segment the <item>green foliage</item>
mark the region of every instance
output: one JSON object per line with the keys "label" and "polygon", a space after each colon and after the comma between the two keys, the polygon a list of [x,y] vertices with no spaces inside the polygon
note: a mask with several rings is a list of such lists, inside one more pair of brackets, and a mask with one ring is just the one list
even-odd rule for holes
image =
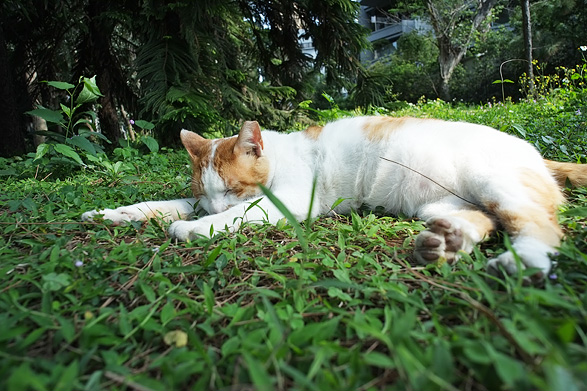
{"label": "green foliage", "polygon": [[[295,125],[292,110],[298,102],[311,96],[319,70],[323,69],[329,84],[340,85],[345,79],[353,76],[359,66],[355,55],[366,45],[365,33],[360,26],[352,21],[358,10],[358,3],[348,0],[340,0],[328,2],[252,1],[195,2],[183,1],[170,4],[150,4],[141,9],[147,21],[137,23],[145,30],[146,41],[139,49],[135,65],[143,94],[139,102],[143,107],[141,115],[157,122],[157,135],[166,142],[182,127],[204,134],[231,135],[243,119],[257,119],[262,125],[283,131]],[[305,38],[312,38],[319,54],[314,60],[303,52],[298,38],[302,33]]]}
{"label": "green foliage", "polygon": [[103,151],[100,144],[93,141],[95,139],[100,139],[104,141],[108,141],[103,135],[95,131],[96,113],[92,110],[82,110],[86,104],[93,103],[102,95],[94,78],[80,77],[78,84],[74,85],[66,82],[52,81],[46,82],[49,86],[66,92],[68,105],[61,103],[58,110],[49,109],[41,106],[26,113],[32,116],[40,117],[48,123],[57,125],[56,131],[43,131],[37,133],[45,137],[49,142],[39,144],[31,164],[39,164],[48,169],[63,165],[76,166],[81,166],[85,164],[80,157],[80,153],[94,157]]}
{"label": "green foliage", "polygon": [[392,87],[393,82],[387,71],[389,69],[381,62],[376,62],[358,76],[356,85],[352,88],[350,99],[353,104],[358,107],[383,106],[388,102],[395,100]]}
{"label": "green foliage", "polygon": [[564,1],[539,2],[532,5],[533,43],[535,50],[534,57],[544,63],[548,63],[553,67],[579,63],[582,59],[582,54],[576,50],[579,46],[587,44],[587,34],[584,27],[587,23],[587,8],[584,1]]}
{"label": "green foliage", "polygon": [[[25,171],[19,173],[15,170],[7,170],[3,175],[26,175],[33,169],[36,174],[46,175],[70,173],[73,168],[82,168],[107,173],[113,177],[118,176],[125,171],[135,171],[134,166],[120,161],[112,163],[102,147],[102,143],[111,143],[102,133],[95,131],[96,112],[92,110],[80,111],[88,104],[95,103],[101,93],[94,78],[81,77],[77,86],[64,82],[51,81],[46,83],[55,88],[66,92],[70,107],[60,103],[60,110],[53,110],[41,107],[26,113],[32,116],[37,116],[48,122],[57,125],[56,131],[41,131],[37,133],[45,138],[46,142],[39,144],[35,153],[30,153],[24,163]],[[159,144],[156,139],[143,133],[153,130],[155,124],[144,120],[133,120],[132,124],[143,131],[135,141],[120,140],[121,145],[128,148],[114,150],[114,155],[138,155],[138,150],[142,145],[148,152],[155,153],[159,152]]]}
{"label": "green foliage", "polygon": [[345,117],[351,116],[353,112],[341,109],[334,99],[329,95],[327,93],[323,93],[322,96],[328,103],[331,106],[327,109],[317,109],[311,106],[313,102],[309,100],[307,101],[300,102],[299,109],[307,111],[307,112],[312,119],[318,122],[323,124],[329,122]]}
{"label": "green foliage", "polygon": [[[395,102],[400,101],[415,103],[423,97],[427,99],[437,99],[440,95],[440,76],[438,62],[439,51],[433,35],[413,31],[401,36],[397,43],[397,49],[390,55],[382,58],[367,67],[363,76],[359,75],[357,84],[351,91],[350,101],[352,105],[365,107],[369,105],[393,107]],[[513,31],[503,28],[496,28],[477,38],[474,45],[468,51],[461,64],[454,71],[450,84],[451,95],[467,102],[476,102],[488,100],[492,97],[501,97],[501,88],[491,83],[500,79],[500,65],[505,59],[510,59],[515,49],[512,47]],[[504,79],[512,78],[517,79],[520,67],[509,64],[503,68]],[[515,88],[506,89],[508,96],[520,96],[519,91]]]}
{"label": "green foliage", "polygon": [[[21,150],[25,147],[26,123],[18,123],[15,118],[30,108],[30,102],[38,102],[45,107],[55,108],[56,94],[46,85],[35,80],[70,80],[84,73],[96,74],[104,97],[95,108],[100,119],[100,131],[116,143],[122,137],[119,125],[134,117],[146,119],[157,125],[152,135],[163,145],[176,145],[178,131],[183,127],[206,135],[231,135],[243,119],[257,119],[265,126],[285,130],[295,126],[294,111],[298,102],[311,98],[318,79],[334,88],[352,83],[359,67],[358,54],[368,46],[365,29],[356,22],[360,4],[351,0],[334,0],[325,2],[277,0],[230,0],[118,2],[83,1],[49,2],[14,1],[0,2],[0,22],[3,26],[1,46],[6,50],[7,65],[1,70],[3,80],[15,80],[10,90],[18,107],[5,108],[14,119],[9,134],[15,134]],[[80,164],[72,153],[63,154],[51,148],[50,152],[73,164]],[[302,47],[301,38],[313,43],[318,53],[313,57]],[[37,113],[57,122],[61,119],[45,111]]]}
{"label": "green foliage", "polygon": [[388,76],[391,82],[393,92],[397,95],[397,99],[414,103],[423,96],[434,98],[438,96],[437,87],[439,82],[438,65],[437,60],[438,54],[438,50],[434,43],[433,37],[429,35],[422,35],[416,32],[403,35],[399,40],[397,51],[391,55],[385,65],[387,69]]}
{"label": "green foliage", "polygon": [[[358,10],[358,4],[347,0],[327,3],[303,2],[295,4],[288,1],[264,2],[184,2],[158,6],[145,10],[147,18],[159,28],[152,29],[150,23],[147,35],[148,39],[138,52],[136,65],[143,95],[139,102],[144,107],[140,115],[157,120],[157,135],[161,139],[174,137],[181,126],[203,134],[228,135],[233,133],[242,119],[257,119],[264,125],[281,131],[293,127],[292,110],[297,102],[307,98],[313,90],[319,69],[325,69],[326,75],[322,78],[332,83],[352,74],[358,66],[354,54],[364,46],[364,34],[357,25],[348,22]],[[315,60],[303,54],[298,40],[300,26],[304,28],[305,38],[321,36],[314,44],[325,48]],[[344,45],[337,39],[321,41],[342,31],[349,36]],[[168,19],[177,20],[178,24],[168,24]]]}
{"label": "green foliage", "polygon": [[[106,164],[72,172],[65,178],[40,178],[27,171],[23,159],[0,159],[0,171],[20,174],[2,177],[0,207],[0,390],[182,390],[186,389],[431,390],[585,390],[587,373],[587,274],[586,189],[575,189],[559,218],[568,235],[560,247],[555,270],[541,288],[524,286],[519,276],[498,280],[483,273],[486,260],[504,247],[498,238],[484,244],[456,265],[417,267],[409,265],[414,235],[424,228],[421,222],[358,211],[346,217],[323,218],[298,224],[280,223],[276,226],[244,226],[233,234],[186,243],[171,242],[163,221],[118,226],[78,222],[83,211],[151,200],[188,196],[189,170],[186,153],[164,149],[147,154],[132,146],[115,149]],[[562,148],[571,129],[584,139],[585,127],[566,108],[565,97],[551,96],[537,102],[499,103],[477,107],[453,106],[436,100],[406,107],[394,114],[476,121],[517,133],[539,144],[547,155],[562,158]],[[312,112],[323,120],[354,114],[339,108],[329,95],[331,110]],[[586,151],[579,146],[565,157],[571,160],[584,159]],[[567,133],[546,129],[554,124]]]}

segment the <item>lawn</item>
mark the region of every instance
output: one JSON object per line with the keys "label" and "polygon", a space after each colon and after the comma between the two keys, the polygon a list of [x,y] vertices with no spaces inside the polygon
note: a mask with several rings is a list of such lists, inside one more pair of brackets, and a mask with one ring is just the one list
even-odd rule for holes
{"label": "lawn", "polygon": [[[150,390],[587,390],[587,189],[568,190],[569,204],[563,207],[559,218],[567,235],[554,259],[557,265],[542,286],[523,286],[522,274],[499,280],[484,273],[485,260],[506,248],[509,239],[501,233],[452,266],[416,266],[410,257],[414,237],[424,227],[420,221],[359,211],[349,216],[322,218],[302,225],[298,231],[285,221],[278,226],[244,226],[238,232],[187,243],[174,243],[166,232],[167,224],[159,221],[116,227],[103,223],[80,223],[80,214],[87,210],[188,195],[189,166],[186,152],[127,147],[84,168],[58,165],[50,169],[35,164],[31,157],[0,160],[0,338],[0,389],[9,391]],[[413,115],[484,123],[528,139],[548,158],[587,162],[585,114],[551,100],[537,103],[497,104],[473,107],[431,102],[401,108],[392,115]],[[320,118],[348,115],[335,107]]]}

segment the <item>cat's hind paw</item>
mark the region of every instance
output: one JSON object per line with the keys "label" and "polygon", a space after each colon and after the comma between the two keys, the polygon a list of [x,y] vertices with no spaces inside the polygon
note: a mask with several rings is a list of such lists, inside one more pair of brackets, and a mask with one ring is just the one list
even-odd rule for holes
{"label": "cat's hind paw", "polygon": [[[523,258],[518,262],[515,255],[510,251],[508,251],[495,258],[489,260],[487,264],[487,273],[496,277],[503,278],[504,275],[515,276],[521,268],[523,270],[527,269],[528,265],[526,265]],[[551,262],[548,256],[544,253],[535,255],[531,267],[538,269],[534,274],[523,276],[523,281],[525,285],[530,285],[542,282],[548,274],[551,268]]]}
{"label": "cat's hind paw", "polygon": [[463,248],[464,241],[463,237],[462,230],[449,220],[444,218],[431,218],[426,223],[428,228],[417,236],[415,245],[414,256],[417,261],[422,264],[427,264],[445,261],[452,265],[457,258],[457,252]]}
{"label": "cat's hind paw", "polygon": [[[518,271],[518,265],[515,258],[514,254],[509,251],[495,258],[491,259],[487,262],[487,272],[494,276],[501,277],[505,274],[510,275],[515,275]],[[519,264],[522,269],[526,267],[520,262]]]}

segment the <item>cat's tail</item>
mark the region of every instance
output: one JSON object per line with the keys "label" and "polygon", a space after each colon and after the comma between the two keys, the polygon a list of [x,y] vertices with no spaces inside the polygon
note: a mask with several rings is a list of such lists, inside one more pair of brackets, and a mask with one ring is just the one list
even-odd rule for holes
{"label": "cat's tail", "polygon": [[547,167],[551,172],[551,173],[560,186],[563,187],[567,185],[569,181],[573,187],[587,186],[587,164],[581,164],[558,162],[544,159],[544,161]]}

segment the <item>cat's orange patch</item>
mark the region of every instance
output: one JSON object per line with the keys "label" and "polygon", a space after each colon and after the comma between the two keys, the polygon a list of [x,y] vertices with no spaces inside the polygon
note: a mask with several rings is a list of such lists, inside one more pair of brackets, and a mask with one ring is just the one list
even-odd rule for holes
{"label": "cat's orange patch", "polygon": [[195,198],[200,197],[203,193],[203,184],[201,180],[202,170],[209,165],[212,146],[212,141],[205,139],[197,134],[183,129],[180,135],[181,140],[189,155],[192,165],[192,172],[191,189]]}
{"label": "cat's orange patch", "polygon": [[320,126],[310,126],[302,133],[306,136],[311,139],[316,140],[318,139],[324,127]]}
{"label": "cat's orange patch", "polygon": [[382,140],[389,136],[390,133],[404,125],[408,118],[403,117],[395,118],[397,117],[377,116],[375,117],[368,117],[366,121],[363,126],[363,130],[367,139],[373,142],[377,142]]}
{"label": "cat's orange patch", "polygon": [[478,233],[480,238],[484,238],[490,235],[495,228],[495,223],[493,219],[485,213],[481,211],[477,210],[462,210],[455,213],[455,216],[458,216],[464,219],[473,224]]}
{"label": "cat's orange patch", "polygon": [[269,176],[269,163],[267,158],[263,156],[259,157],[253,154],[241,153],[235,152],[235,148],[237,141],[237,137],[222,140],[218,143],[212,164],[212,167],[225,182],[226,186],[239,198],[247,198],[259,194],[259,189],[258,184],[266,184]]}
{"label": "cat's orange patch", "polygon": [[559,245],[562,235],[562,231],[558,223],[557,214],[558,206],[564,202],[564,197],[557,184],[553,182],[551,178],[547,178],[532,170],[528,169],[521,171],[519,175],[521,183],[527,188],[527,193],[532,201],[528,205],[517,210],[503,210],[499,205],[491,203],[485,205],[488,211],[496,215],[501,223],[508,232],[515,236],[520,235],[535,237],[544,243],[554,247]]}

